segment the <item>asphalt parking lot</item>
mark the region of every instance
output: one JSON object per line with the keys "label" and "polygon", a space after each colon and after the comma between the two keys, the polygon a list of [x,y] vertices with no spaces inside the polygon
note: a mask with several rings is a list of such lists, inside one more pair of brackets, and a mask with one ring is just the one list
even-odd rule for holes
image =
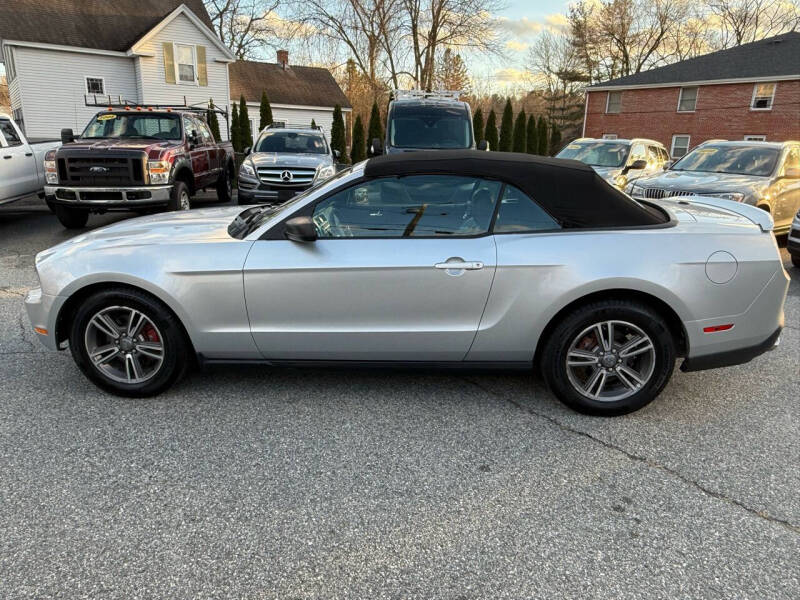
{"label": "asphalt parking lot", "polygon": [[[101,393],[80,374],[68,353],[47,353],[34,338],[21,299],[35,284],[34,253],[72,236],[37,202],[0,208],[0,597],[339,598],[799,598],[800,587],[800,273],[782,251],[792,282],[786,307],[787,325],[779,348],[745,366],[688,374],[677,372],[661,397],[640,412],[614,420],[583,417],[564,408],[529,375],[267,369],[263,367],[226,367],[193,374],[162,397],[146,400],[121,399]],[[118,220],[121,214],[90,218],[90,228]]]}

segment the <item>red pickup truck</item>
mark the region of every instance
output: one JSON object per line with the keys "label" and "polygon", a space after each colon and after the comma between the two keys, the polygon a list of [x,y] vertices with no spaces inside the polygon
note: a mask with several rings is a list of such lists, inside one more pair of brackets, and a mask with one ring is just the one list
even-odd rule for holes
{"label": "red pickup truck", "polygon": [[124,210],[145,213],[160,210],[189,210],[191,195],[206,188],[215,188],[220,201],[228,202],[231,198],[235,165],[233,148],[230,142],[217,142],[199,112],[166,109],[127,108],[102,111],[94,116],[80,137],[75,138],[71,130],[62,130],[62,146],[45,155],[45,196],[48,204],[63,225],[68,228],[80,228],[86,225],[89,213]]}

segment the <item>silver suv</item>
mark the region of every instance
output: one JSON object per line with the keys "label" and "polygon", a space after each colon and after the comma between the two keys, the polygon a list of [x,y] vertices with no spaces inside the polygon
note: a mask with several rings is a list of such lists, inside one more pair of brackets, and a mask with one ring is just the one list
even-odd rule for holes
{"label": "silver suv", "polygon": [[282,124],[274,124],[262,130],[252,148],[245,149],[246,157],[239,168],[238,185],[238,203],[242,205],[258,203],[278,204],[290,200],[293,196],[334,175],[339,152],[331,148],[321,128],[286,127]]}
{"label": "silver suv", "polygon": [[669,162],[669,155],[665,147],[658,141],[643,138],[621,139],[579,138],[568,144],[557,154],[555,158],[575,159],[589,165],[610,184],[622,189],[630,182],[642,176],[662,171]]}
{"label": "silver suv", "polygon": [[785,234],[789,229],[794,216],[800,208],[800,142],[711,141],[701,144],[672,165],[667,171],[648,177],[644,177],[628,185],[626,191],[635,198],[646,199],[658,199],[677,196],[712,196],[749,204],[766,210],[773,216],[775,235]]}

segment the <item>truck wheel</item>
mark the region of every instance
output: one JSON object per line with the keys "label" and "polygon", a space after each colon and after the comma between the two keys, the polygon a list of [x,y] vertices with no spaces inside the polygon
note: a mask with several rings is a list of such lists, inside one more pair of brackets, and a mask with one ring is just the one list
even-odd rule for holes
{"label": "truck wheel", "polygon": [[227,165],[223,170],[217,182],[216,189],[218,200],[223,203],[230,203],[232,196],[232,183]]}
{"label": "truck wheel", "polygon": [[800,255],[791,255],[791,259],[792,263],[796,268],[800,268]]}
{"label": "truck wheel", "polygon": [[55,204],[52,207],[58,219],[63,226],[68,229],[79,229],[85,227],[88,221],[89,211],[85,209],[73,208]]}
{"label": "truck wheel", "polygon": [[168,208],[171,211],[182,211],[191,209],[190,200],[190,195],[188,186],[182,181],[176,181],[174,183]]}

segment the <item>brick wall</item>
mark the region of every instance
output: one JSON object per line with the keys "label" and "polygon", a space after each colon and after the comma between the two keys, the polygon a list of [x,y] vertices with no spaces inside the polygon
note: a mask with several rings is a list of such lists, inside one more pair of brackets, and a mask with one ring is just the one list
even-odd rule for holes
{"label": "brick wall", "polygon": [[699,86],[696,109],[693,113],[677,113],[680,87],[623,90],[621,112],[617,114],[605,114],[607,91],[588,92],[585,137],[600,137],[604,134],[615,134],[621,138],[644,137],[661,141],[670,151],[673,134],[690,134],[690,149],[706,140],[718,138],[741,140],[746,135],[766,135],[767,141],[800,140],[800,80],[778,81],[771,111],[757,111],[749,110],[755,84],[746,83]]}

